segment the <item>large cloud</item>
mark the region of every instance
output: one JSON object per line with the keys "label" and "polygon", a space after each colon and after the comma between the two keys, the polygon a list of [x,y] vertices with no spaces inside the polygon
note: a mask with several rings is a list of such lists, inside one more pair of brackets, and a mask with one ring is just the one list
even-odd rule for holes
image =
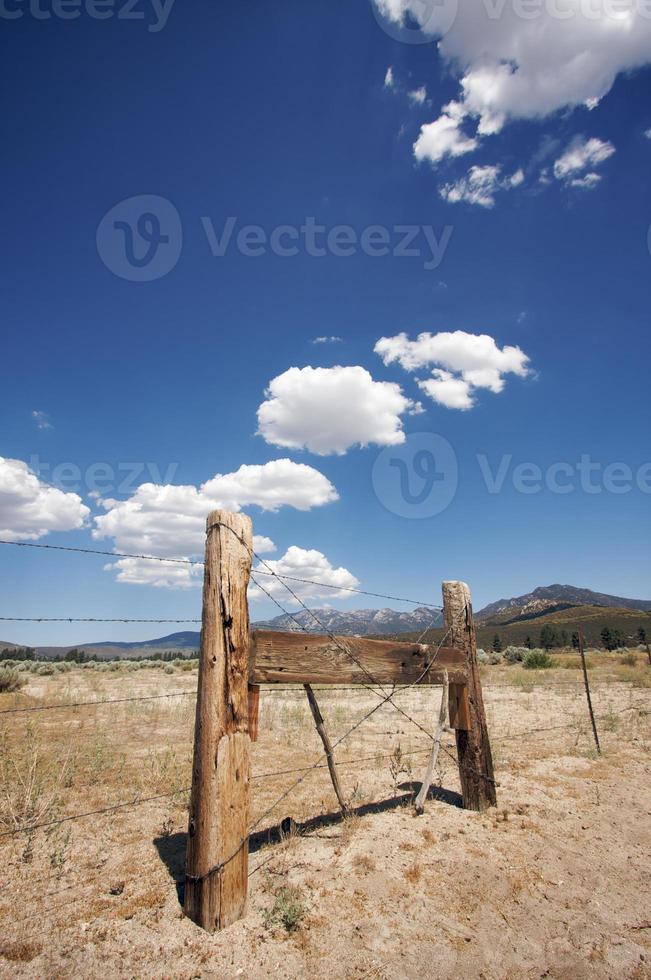
{"label": "large cloud", "polygon": [[37,540],[52,531],[68,531],[82,528],[90,512],[77,494],[63,491],[43,483],[24,461],[0,457],[0,536],[9,540]]}
{"label": "large cloud", "polygon": [[[441,39],[438,48],[442,56],[460,71],[460,102],[469,113],[478,118],[480,135],[498,131],[507,119],[543,117],[564,108],[584,105],[591,107],[609,92],[618,74],[651,63],[651,10],[639,0],[566,0],[562,3],[489,0],[446,0],[442,3],[424,3],[420,0],[375,0],[382,15],[395,23],[403,22],[408,14],[420,25],[425,35]],[[458,8],[450,27],[450,16],[453,5]]]}
{"label": "large cloud", "polygon": [[369,372],[361,366],[336,366],[331,368],[293,367],[271,381],[264,401],[258,409],[259,434],[270,444],[296,449],[305,448],[318,455],[343,454],[353,446],[401,444],[405,439],[400,415],[418,409],[395,383],[374,381]]}
{"label": "large cloud", "polygon": [[448,408],[467,410],[474,406],[473,390],[485,388],[497,394],[503,390],[505,383],[504,375],[511,373],[523,378],[529,374],[529,358],[519,347],[509,346],[499,347],[490,335],[471,334],[460,330],[454,332],[422,333],[413,341],[404,333],[379,339],[374,348],[386,364],[398,363],[406,370],[412,372],[425,368],[433,369],[430,378],[418,381],[419,387],[436,402]]}
{"label": "large cloud", "polygon": [[[254,568],[253,574],[268,593],[280,599],[283,605],[292,603],[292,598],[282,581],[264,573],[272,571],[279,575],[284,575],[316,581],[337,588],[324,588],[304,582],[289,581],[288,584],[294,592],[304,600],[327,597],[348,597],[346,592],[336,590],[355,588],[360,584],[357,578],[344,567],[335,568],[323,553],[315,549],[308,550],[292,545],[279,560],[266,560]],[[264,592],[253,584],[249,590],[249,598],[254,599],[265,599]]]}
{"label": "large cloud", "polygon": [[[438,166],[445,157],[453,158],[474,151],[485,138],[500,131],[512,119],[542,119],[573,108],[593,109],[611,89],[618,75],[651,64],[651,7],[646,0],[444,0],[429,4],[418,0],[373,0],[381,13],[392,24],[405,24],[407,18],[420,25],[422,38],[440,39],[436,49],[459,82],[454,99],[443,106],[434,119],[423,124],[413,147],[415,158]],[[567,186],[594,187],[600,176],[592,171],[567,178]],[[450,201],[470,199],[463,185],[444,196]],[[487,198],[473,202],[483,204]]]}
{"label": "large cloud", "polygon": [[[142,484],[128,500],[104,500],[100,502],[106,513],[96,517],[93,537],[97,539],[113,538],[115,551],[189,559],[203,555],[206,517],[211,510],[221,508],[238,511],[245,506],[255,505],[272,513],[285,505],[304,511],[339,499],[334,486],[315,468],[286,459],[279,459],[263,465],[243,465],[233,473],[217,475],[200,486]],[[130,558],[118,560],[106,567],[116,571],[119,581],[171,587],[188,587],[195,584],[198,568],[191,565],[155,562]],[[254,551],[268,553],[276,549],[270,538],[255,536]]]}

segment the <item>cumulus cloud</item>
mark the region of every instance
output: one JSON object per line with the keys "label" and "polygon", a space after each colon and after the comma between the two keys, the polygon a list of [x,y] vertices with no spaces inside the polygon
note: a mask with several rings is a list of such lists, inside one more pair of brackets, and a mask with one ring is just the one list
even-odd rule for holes
{"label": "cumulus cloud", "polygon": [[452,102],[445,106],[440,117],[430,123],[423,125],[413,147],[415,158],[420,161],[426,160],[433,164],[437,163],[447,156],[457,157],[475,150],[478,144],[476,139],[465,134],[461,128],[464,117],[466,113],[460,103]]}
{"label": "cumulus cloud", "polygon": [[[436,49],[459,85],[452,101],[442,107],[433,120],[424,124],[412,148],[416,159],[438,166],[443,159],[473,152],[485,138],[497,133],[512,120],[543,120],[562,110],[594,109],[609,92],[618,76],[651,64],[651,20],[645,5],[630,0],[620,3],[567,0],[561,4],[536,3],[517,4],[512,2],[464,0],[425,4],[420,0],[374,0],[379,12],[391,23],[406,26],[414,22],[419,25],[424,39],[440,39]],[[597,181],[582,174],[567,179],[581,182],[576,186],[595,186]],[[550,182],[545,174],[541,183]]]}
{"label": "cumulus cloud", "polygon": [[[116,552],[132,552],[166,558],[191,559],[203,554],[206,517],[211,510],[221,508],[238,511],[244,506],[255,505],[266,511],[276,512],[282,505],[305,511],[338,499],[337,491],[324,475],[312,467],[283,458],[262,465],[243,465],[233,473],[217,475],[200,486],[142,484],[128,500],[101,500],[100,505],[107,513],[96,516],[93,537],[99,540],[112,538]],[[188,564],[152,562],[145,559],[119,559],[106,567],[116,572],[119,581],[168,587],[189,587],[196,583],[197,568]],[[261,554],[273,553],[275,546],[271,538],[255,535],[254,550]]]}
{"label": "cumulus cloud", "polygon": [[312,340],[312,344],[318,345],[322,344],[333,343],[338,343],[342,342],[342,338],[335,335],[329,336],[317,336]]}
{"label": "cumulus cloud", "polygon": [[393,69],[390,65],[387,69],[384,80],[384,88],[393,88],[395,83]]}
{"label": "cumulus cloud", "polygon": [[401,415],[413,409],[413,403],[403,395],[400,386],[394,383],[374,381],[369,372],[361,366],[337,366],[330,368],[292,367],[271,381],[265,394],[267,399],[258,408],[258,433],[270,444],[295,449],[306,449],[318,455],[343,454],[354,445],[392,445],[404,442]]}
{"label": "cumulus cloud", "polygon": [[417,22],[426,36],[441,38],[437,49],[450,66],[460,66],[460,98],[465,109],[478,120],[478,133],[483,134],[497,132],[509,118],[542,118],[563,108],[581,106],[594,107],[610,90],[618,74],[651,63],[651,20],[641,4],[586,3],[581,0],[571,0],[555,8],[543,3],[529,9],[524,17],[518,5],[510,3],[479,3],[474,0],[459,0],[456,15],[450,25],[450,3],[424,4],[419,0],[375,0],[380,12],[393,23],[404,23],[408,14]]}
{"label": "cumulus cloud", "polygon": [[[254,568],[253,575],[271,570],[278,575],[287,575],[310,580],[314,580],[337,588],[323,588],[314,585],[292,581],[288,584],[303,600],[330,597],[347,596],[346,592],[339,592],[335,589],[357,588],[360,584],[357,578],[344,567],[335,568],[323,553],[315,549],[307,550],[292,545],[279,560],[267,560]],[[260,574],[258,580],[270,594],[283,600],[283,604],[291,602],[291,597],[280,581],[268,575]],[[252,584],[249,589],[249,599],[265,599],[264,592]]]}
{"label": "cumulus cloud", "polygon": [[457,181],[443,185],[439,190],[441,197],[450,203],[464,202],[486,208],[494,207],[496,193],[519,186],[524,180],[524,172],[520,169],[510,176],[505,178],[501,177],[501,169],[499,165],[489,165],[485,166],[472,166],[466,175]]}
{"label": "cumulus cloud", "polygon": [[28,540],[38,540],[49,532],[75,530],[83,527],[90,511],[77,494],[63,491],[43,483],[24,461],[0,457],[0,536],[11,541]]}
{"label": "cumulus cloud", "polygon": [[467,410],[475,406],[474,390],[487,389],[494,393],[500,393],[506,384],[504,375],[511,374],[525,378],[529,373],[529,358],[519,347],[506,345],[501,349],[490,335],[471,334],[460,330],[455,332],[421,333],[413,342],[404,332],[392,337],[383,337],[375,345],[375,351],[387,365],[397,362],[407,371],[414,372],[424,368],[431,368],[431,377],[417,380],[419,387],[434,401],[448,408]]}
{"label": "cumulus cloud", "polygon": [[609,142],[595,138],[587,139],[582,136],[577,136],[572,141],[561,156],[554,163],[553,171],[556,179],[568,183],[572,186],[587,187],[593,186],[600,181],[600,176],[592,169],[605,161],[615,153],[615,147]]}

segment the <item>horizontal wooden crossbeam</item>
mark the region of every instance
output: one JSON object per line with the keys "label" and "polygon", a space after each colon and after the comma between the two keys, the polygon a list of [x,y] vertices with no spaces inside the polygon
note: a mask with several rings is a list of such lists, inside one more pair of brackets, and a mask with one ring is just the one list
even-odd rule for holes
{"label": "horizontal wooden crossbeam", "polygon": [[[249,667],[249,683],[369,684],[371,676],[378,684],[442,684],[446,669],[450,683],[465,684],[467,680],[465,652],[456,648],[422,644],[344,636],[333,638],[327,635],[261,630],[252,631]],[[432,666],[423,677],[424,666],[435,656]]]}

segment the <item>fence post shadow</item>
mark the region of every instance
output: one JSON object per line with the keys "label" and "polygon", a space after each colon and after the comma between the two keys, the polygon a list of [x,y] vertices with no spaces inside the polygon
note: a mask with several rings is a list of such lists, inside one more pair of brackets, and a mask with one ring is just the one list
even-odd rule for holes
{"label": "fence post shadow", "polygon": [[[265,847],[279,844],[291,834],[299,836],[308,835],[320,829],[342,823],[346,818],[339,809],[314,816],[299,822],[288,816],[270,827],[249,835],[249,854],[253,854]],[[152,840],[162,861],[175,883],[179,904],[184,905],[184,871],[188,834],[184,831],[172,834],[158,836]],[[421,787],[421,783],[417,781],[402,782],[397,788],[403,793],[385,799],[353,807],[349,811],[349,816],[363,816],[393,811],[411,804]],[[454,807],[463,808],[463,799],[459,793],[433,784],[427,793],[427,800],[441,802]]]}

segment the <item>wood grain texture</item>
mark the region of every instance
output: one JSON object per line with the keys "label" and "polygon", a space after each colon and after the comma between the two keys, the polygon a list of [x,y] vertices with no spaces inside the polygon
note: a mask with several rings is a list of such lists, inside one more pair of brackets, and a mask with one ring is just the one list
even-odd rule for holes
{"label": "wood grain texture", "polygon": [[[438,649],[433,645],[409,643],[343,636],[336,637],[336,643],[327,635],[256,630],[252,634],[250,666],[250,679],[251,683],[371,684],[370,676],[379,684],[413,684],[421,678],[425,665]],[[444,647],[438,651],[434,665],[419,682],[423,684],[441,684],[446,669],[452,682],[465,683],[467,663],[464,650]]]}
{"label": "wood grain texture", "polygon": [[250,519],[244,515],[215,510],[208,518],[204,576],[203,605],[189,825],[186,857],[185,912],[195,922],[209,931],[222,928],[241,917],[246,901],[248,865],[249,744],[248,723],[248,685],[250,640],[247,593],[251,564],[252,530]]}
{"label": "wood grain texture", "polygon": [[342,791],[335,763],[333,750],[317,700],[309,684],[304,684],[304,686],[313,718],[325,751],[329,771],[337,799],[341,808],[342,814],[346,815],[349,809]]}
{"label": "wood grain texture", "polygon": [[446,722],[448,714],[449,688],[447,672],[444,672],[442,697],[436,731],[425,775],[419,792],[414,802],[415,814],[422,815],[429,790],[434,778],[443,733],[446,727]]}
{"label": "wood grain texture", "polygon": [[259,717],[260,689],[260,685],[248,684],[248,704],[249,726],[249,734],[251,742],[256,742],[258,737]]}
{"label": "wood grain texture", "polygon": [[449,707],[450,727],[456,730],[469,731],[471,728],[470,705],[467,685],[453,684],[449,686]]}
{"label": "wood grain texture", "polygon": [[443,583],[444,618],[451,642],[455,647],[463,649],[466,657],[469,722],[468,730],[455,730],[460,777],[464,808],[481,811],[496,804],[496,791],[491,750],[486,721],[477,656],[476,641],[469,587],[464,582],[451,581]]}

